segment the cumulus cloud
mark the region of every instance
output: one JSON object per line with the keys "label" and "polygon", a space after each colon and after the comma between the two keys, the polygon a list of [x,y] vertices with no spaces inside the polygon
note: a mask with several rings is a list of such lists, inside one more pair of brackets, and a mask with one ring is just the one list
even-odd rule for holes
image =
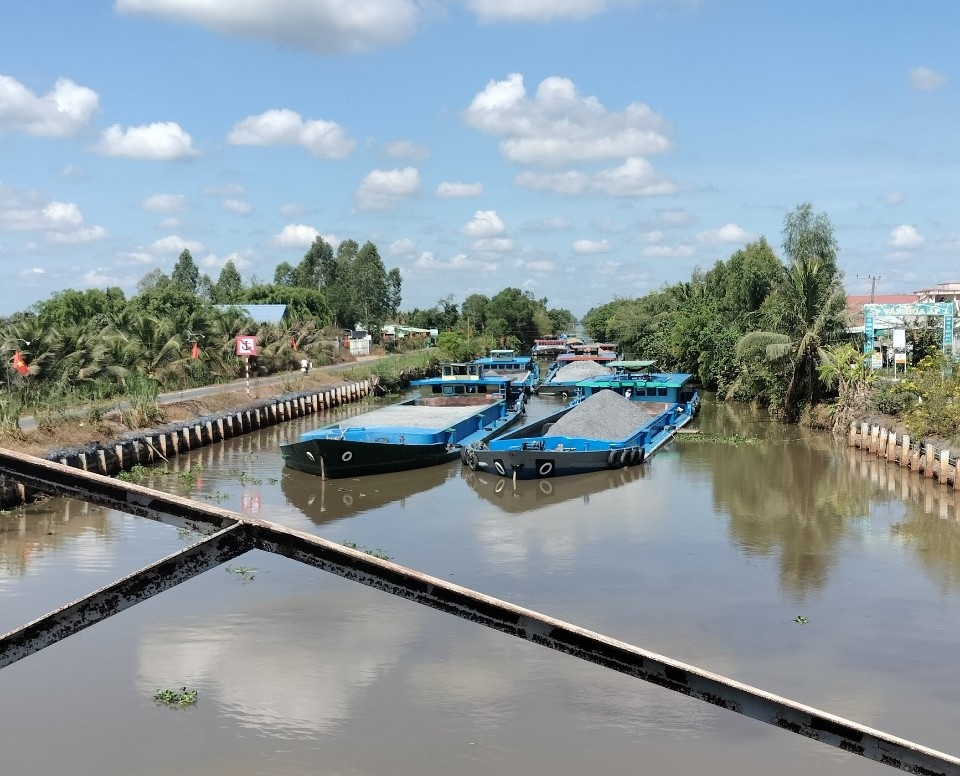
{"label": "cumulus cloud", "polygon": [[148,249],[149,253],[155,256],[168,255],[175,256],[179,256],[184,250],[188,250],[192,254],[199,254],[205,249],[201,242],[187,240],[175,235],[171,235],[153,242]]}
{"label": "cumulus cloud", "polygon": [[252,208],[248,203],[241,200],[233,199],[228,199],[223,202],[223,210],[240,215],[246,215],[252,213]]}
{"label": "cumulus cloud", "polygon": [[192,146],[192,138],[175,122],[160,122],[124,129],[119,125],[113,125],[102,133],[101,140],[94,150],[105,156],[145,160],[166,161],[176,161],[188,159],[198,155]]}
{"label": "cumulus cloud", "polygon": [[441,182],[436,189],[436,196],[440,198],[465,198],[479,196],[484,192],[483,183]]}
{"label": "cumulus cloud", "polygon": [[891,231],[889,244],[893,247],[904,249],[909,249],[918,247],[923,243],[924,239],[912,225],[903,224],[896,227]]}
{"label": "cumulus cloud", "polygon": [[558,165],[574,162],[584,162],[632,157],[664,152],[672,148],[664,120],[643,103],[631,103],[621,112],[609,111],[594,97],[583,97],[571,80],[561,77],[550,77],[543,80],[532,98],[527,95],[522,75],[513,72],[504,81],[491,81],[484,90],[476,94],[462,117],[467,126],[482,132],[503,137],[499,147],[504,157],[513,162],[526,165]]}
{"label": "cumulus cloud", "polygon": [[402,238],[393,242],[388,248],[390,255],[399,256],[411,255],[415,250],[415,245],[412,239],[406,238]]}
{"label": "cumulus cloud", "polygon": [[141,208],[147,212],[160,213],[167,213],[181,211],[187,207],[187,200],[185,196],[181,194],[175,194],[161,193],[150,196],[141,201]]}
{"label": "cumulus cloud", "polygon": [[99,97],[93,90],[80,86],[68,79],[62,78],[57,81],[53,90],[42,96],[37,96],[14,78],[0,74],[0,131],[13,130],[36,136],[59,138],[74,136],[87,127],[91,119],[99,110]]}
{"label": "cumulus cloud", "polygon": [[637,4],[638,0],[467,0],[467,5],[481,22],[516,21],[546,22],[558,19],[583,19],[598,15],[613,7]]}
{"label": "cumulus cloud", "polygon": [[492,261],[470,259],[466,254],[458,254],[446,260],[437,259],[432,252],[423,252],[416,260],[413,265],[415,269],[431,273],[437,273],[450,271],[488,274],[495,273],[499,267],[499,263]]}
{"label": "cumulus cloud", "polygon": [[710,244],[738,244],[748,242],[752,239],[752,235],[736,224],[729,223],[721,227],[701,232],[697,236],[697,240],[703,243]]}
{"label": "cumulus cloud", "polygon": [[355,195],[358,207],[362,210],[379,210],[391,208],[403,200],[410,199],[418,195],[420,188],[420,179],[418,169],[411,167],[401,169],[387,170],[372,170],[364,179]]}
{"label": "cumulus cloud", "polygon": [[483,211],[476,211],[473,218],[461,228],[461,232],[468,236],[476,238],[486,238],[499,236],[506,232],[506,226],[495,210],[485,210]]}
{"label": "cumulus cloud", "polygon": [[346,3],[341,0],[245,0],[241,3],[226,3],[221,0],[116,0],[114,7],[118,12],[192,24],[223,34],[235,37],[270,41],[324,55],[365,51],[399,43],[409,39],[415,31],[419,17],[418,5],[412,0],[356,0]]}
{"label": "cumulus cloud", "polygon": [[657,173],[645,158],[630,158],[617,168],[601,171],[596,177],[594,187],[610,195],[626,197],[669,194],[678,191],[676,184]]}
{"label": "cumulus cloud", "polygon": [[23,192],[13,188],[0,185],[0,232],[34,232],[42,234],[48,243],[63,244],[81,244],[102,240],[108,236],[107,230],[100,226],[87,225],[78,204],[47,200],[38,192]]}
{"label": "cumulus cloud", "polygon": [[609,252],[612,248],[611,244],[606,240],[596,240],[578,239],[572,244],[572,248],[575,253],[586,254],[596,254]]}
{"label": "cumulus cloud", "polygon": [[282,247],[302,247],[306,248],[311,246],[320,233],[313,227],[301,224],[287,224],[274,239],[275,244]]}
{"label": "cumulus cloud", "polygon": [[479,253],[507,253],[514,251],[514,243],[512,239],[503,237],[496,238],[492,237],[475,240],[471,247],[475,251]]}
{"label": "cumulus cloud", "polygon": [[409,140],[399,140],[388,143],[383,150],[390,158],[406,159],[416,161],[422,161],[430,158],[430,152],[427,147],[416,144]]}
{"label": "cumulus cloud", "polygon": [[356,146],[356,142],[348,138],[343,128],[337,123],[324,120],[304,120],[297,112],[287,109],[274,109],[255,116],[249,116],[236,124],[228,135],[227,142],[234,145],[261,146],[302,146],[315,157],[329,159],[342,159],[347,157]]}
{"label": "cumulus cloud", "polygon": [[688,258],[695,255],[695,250],[693,246],[681,244],[676,246],[660,245],[654,245],[644,248],[642,252],[644,256],[655,258]]}
{"label": "cumulus cloud", "polygon": [[911,87],[919,91],[930,91],[935,90],[944,84],[947,81],[944,75],[928,67],[920,66],[911,69],[908,73],[908,76]]}
{"label": "cumulus cloud", "polygon": [[653,230],[639,234],[639,236],[641,241],[647,243],[658,243],[662,241],[664,237],[664,233],[659,230]]}

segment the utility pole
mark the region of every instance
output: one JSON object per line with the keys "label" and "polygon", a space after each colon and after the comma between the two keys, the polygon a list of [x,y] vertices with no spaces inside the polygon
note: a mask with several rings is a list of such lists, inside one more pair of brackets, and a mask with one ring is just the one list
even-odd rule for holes
{"label": "utility pole", "polygon": [[856,275],[860,279],[868,279],[871,281],[870,302],[873,305],[875,298],[875,292],[876,284],[877,280],[882,279],[881,276],[865,275]]}

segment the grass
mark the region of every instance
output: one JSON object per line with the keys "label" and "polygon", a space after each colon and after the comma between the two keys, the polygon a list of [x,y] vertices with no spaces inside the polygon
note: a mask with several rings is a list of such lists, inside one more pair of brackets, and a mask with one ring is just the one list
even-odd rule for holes
{"label": "grass", "polygon": [[154,694],[153,699],[160,705],[171,707],[178,707],[182,708],[196,705],[198,700],[198,690],[188,690],[185,686],[178,690],[168,689],[157,689]]}

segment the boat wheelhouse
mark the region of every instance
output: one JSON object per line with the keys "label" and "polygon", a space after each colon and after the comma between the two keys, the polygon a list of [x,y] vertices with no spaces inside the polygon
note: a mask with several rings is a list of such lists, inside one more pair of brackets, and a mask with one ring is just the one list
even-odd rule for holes
{"label": "boat wheelhouse", "polygon": [[539,366],[532,356],[522,356],[512,349],[495,349],[490,351],[488,356],[476,359],[473,363],[481,366],[486,374],[494,374],[513,378],[515,383],[524,389],[527,393],[531,393],[539,380],[540,374]]}

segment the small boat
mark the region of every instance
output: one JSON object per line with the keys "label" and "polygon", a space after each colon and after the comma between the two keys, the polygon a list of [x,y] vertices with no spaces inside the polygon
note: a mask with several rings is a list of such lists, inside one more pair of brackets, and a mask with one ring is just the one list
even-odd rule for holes
{"label": "small boat", "polygon": [[494,349],[489,352],[488,356],[475,359],[473,363],[481,365],[486,375],[497,375],[513,378],[514,382],[530,395],[540,378],[539,365],[532,356],[519,356],[514,349]]}
{"label": "small boat", "polygon": [[360,476],[428,467],[456,459],[463,445],[483,442],[507,430],[523,416],[525,411],[525,394],[510,377],[486,373],[482,365],[474,363],[448,363],[441,366],[441,376],[412,381],[411,385],[420,392],[416,397],[303,433],[298,441],[280,443],[281,454],[287,467],[328,479]]}
{"label": "small boat", "polygon": [[582,381],[576,385],[577,395],[567,406],[553,414],[484,442],[465,445],[461,452],[462,461],[472,470],[518,479],[538,479],[633,466],[642,463],[670,439],[699,412],[700,396],[689,384],[693,376],[685,373],[621,372]]}

